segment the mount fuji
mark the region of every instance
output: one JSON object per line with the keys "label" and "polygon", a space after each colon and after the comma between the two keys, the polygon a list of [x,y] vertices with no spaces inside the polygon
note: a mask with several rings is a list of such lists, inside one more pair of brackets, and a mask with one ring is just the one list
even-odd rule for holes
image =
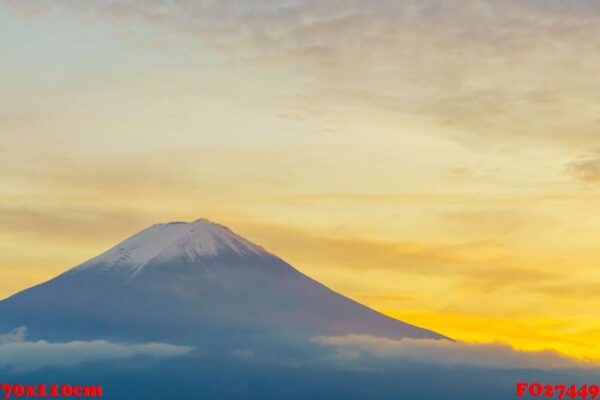
{"label": "mount fuji", "polygon": [[442,335],[393,319],[333,291],[298,271],[281,259],[223,226],[204,219],[191,222],[175,222],[154,225],[136,234],[102,254],[46,282],[16,294],[0,302],[0,333],[26,325],[30,338],[54,341],[100,339],[127,341],[165,341],[173,343],[213,345],[284,338],[288,340],[302,340],[316,336],[357,334],[393,338],[444,339]]}

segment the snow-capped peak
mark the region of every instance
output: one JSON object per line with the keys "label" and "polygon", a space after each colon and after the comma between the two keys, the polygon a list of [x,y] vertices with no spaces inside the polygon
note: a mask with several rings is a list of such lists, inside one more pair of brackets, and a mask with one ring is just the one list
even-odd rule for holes
{"label": "snow-capped peak", "polygon": [[146,263],[157,257],[185,257],[191,261],[205,257],[215,257],[222,254],[233,254],[242,255],[267,253],[264,249],[243,238],[224,226],[205,219],[199,219],[192,222],[172,222],[152,225],[115,246],[106,252],[78,267],[83,269],[93,267],[104,267],[124,269],[130,272],[138,272]]}

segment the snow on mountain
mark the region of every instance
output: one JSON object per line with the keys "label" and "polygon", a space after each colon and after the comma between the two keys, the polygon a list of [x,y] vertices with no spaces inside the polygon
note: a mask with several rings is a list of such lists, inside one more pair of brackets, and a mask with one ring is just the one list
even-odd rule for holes
{"label": "snow on mountain", "polygon": [[92,268],[105,269],[119,269],[121,273],[129,274],[133,276],[141,271],[148,262],[155,258],[172,259],[184,255],[190,262],[203,257],[216,257],[220,254],[234,253],[239,255],[248,254],[266,254],[265,250],[231,231],[230,229],[222,225],[214,223],[206,219],[199,219],[191,223],[181,222],[172,222],[161,224],[156,224],[136,234],[107,251],[76,268],[84,270]]}

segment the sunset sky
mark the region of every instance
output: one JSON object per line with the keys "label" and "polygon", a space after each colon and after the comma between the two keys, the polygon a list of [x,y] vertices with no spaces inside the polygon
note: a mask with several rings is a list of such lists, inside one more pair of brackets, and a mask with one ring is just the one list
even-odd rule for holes
{"label": "sunset sky", "polygon": [[265,1],[104,0],[0,0],[0,298],[60,274],[153,223],[204,217],[223,224],[285,259],[298,269],[338,291],[393,316],[462,340],[481,342],[502,341],[524,349],[555,349],[575,356],[600,358],[600,139],[600,2],[593,0],[460,1],[430,0]]}

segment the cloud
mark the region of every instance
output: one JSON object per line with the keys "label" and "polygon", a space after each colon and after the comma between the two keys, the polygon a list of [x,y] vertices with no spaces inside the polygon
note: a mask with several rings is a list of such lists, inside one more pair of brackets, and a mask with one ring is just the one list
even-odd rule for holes
{"label": "cloud", "polygon": [[[539,351],[520,351],[502,343],[474,344],[444,340],[416,339],[393,339],[363,335],[350,335],[346,336],[322,336],[313,338],[311,343],[334,350],[333,356],[328,352],[310,350],[306,354],[305,362],[312,365],[323,362],[339,367],[382,368],[386,369],[402,366],[448,367],[457,366],[499,369],[538,369],[545,370],[564,369],[597,368],[599,364],[571,358],[551,350]],[[103,340],[51,343],[43,340],[35,341],[26,341],[26,328],[22,327],[6,334],[0,335],[0,370],[16,372],[28,372],[48,367],[71,367],[90,362],[119,361],[140,357],[149,357],[159,359],[165,359],[184,356],[193,351],[193,347],[159,343],[132,344],[116,343]],[[254,349],[237,349],[230,351],[229,355],[238,360],[245,362],[270,360],[263,357],[257,358]],[[280,362],[286,356],[279,354],[276,359]]]}
{"label": "cloud", "polygon": [[600,156],[593,156],[591,157],[583,157],[579,159],[568,164],[566,168],[568,173],[577,179],[589,183],[596,183],[600,182]]}
{"label": "cloud", "polygon": [[597,6],[588,1],[534,1],[522,2],[475,0],[452,2],[437,0],[378,1],[352,0],[336,3],[308,0],[282,2],[202,1],[133,0],[125,2],[103,0],[77,1],[1,0],[19,14],[28,17],[53,13],[72,13],[88,21],[102,21],[128,31],[140,24],[152,26],[161,32],[192,37],[222,55],[231,65],[252,67],[269,65],[269,69],[293,66],[295,74],[312,78],[300,94],[295,109],[282,112],[306,119],[317,115],[326,121],[332,118],[372,118],[367,111],[380,111],[393,123],[398,116],[410,114],[430,116],[440,123],[457,129],[456,135],[464,141],[507,144],[506,137],[522,140],[544,138],[575,143],[595,139],[597,126],[595,110],[581,105],[596,103],[600,82],[593,74],[600,64],[598,43],[587,39],[600,35],[600,20]]}
{"label": "cloud", "polygon": [[154,343],[136,344],[114,343],[105,340],[83,341],[73,341],[61,343],[51,343],[44,340],[26,341],[26,328],[21,327],[8,334],[0,335],[0,368],[18,372],[29,371],[47,367],[71,367],[87,362],[131,359],[139,356],[143,356],[162,359],[183,356],[191,352],[194,348],[187,346],[180,346],[163,343]]}
{"label": "cloud", "polygon": [[[334,232],[322,232],[272,224],[250,224],[242,225],[245,234],[260,243],[268,243],[277,255],[293,255],[292,265],[308,266],[325,264],[352,272],[387,271],[403,275],[407,279],[416,276],[443,277],[453,281],[457,280],[484,285],[487,292],[506,287],[521,287],[532,282],[543,282],[552,281],[557,278],[556,274],[549,271],[525,270],[508,257],[507,245],[499,240],[468,240],[452,243],[433,243],[425,241],[394,241],[372,240],[339,236]],[[494,214],[490,215],[480,212],[469,216],[469,225],[477,230],[476,221],[500,219]],[[510,215],[510,221],[500,221],[506,226],[517,219],[519,215]],[[466,227],[457,237],[467,238]],[[323,273],[318,269],[309,273]],[[494,229],[485,227],[478,230],[492,230]]]}
{"label": "cloud", "polygon": [[474,344],[444,340],[406,339],[397,340],[363,335],[349,335],[347,336],[315,337],[313,341],[324,346],[332,347],[336,349],[335,361],[343,363],[354,363],[363,361],[369,357],[382,361],[394,361],[411,364],[438,366],[462,366],[505,369],[544,369],[591,368],[599,366],[590,362],[573,359],[554,351],[549,350],[539,351],[525,351],[517,350],[508,345],[499,343],[481,344]]}
{"label": "cloud", "polygon": [[[53,239],[59,238],[85,241],[110,240],[131,232],[132,226],[140,229],[144,226],[143,217],[141,213],[128,209],[118,209],[100,208],[91,206],[55,207],[24,207],[4,206],[0,205],[0,223],[3,232],[8,232],[12,235],[25,239],[31,236],[47,238],[52,235]],[[94,226],[93,236],[89,234],[89,226]]]}
{"label": "cloud", "polygon": [[22,342],[25,340],[26,332],[26,328],[24,327],[20,327],[6,334],[0,334],[0,345],[6,344],[9,343]]}

